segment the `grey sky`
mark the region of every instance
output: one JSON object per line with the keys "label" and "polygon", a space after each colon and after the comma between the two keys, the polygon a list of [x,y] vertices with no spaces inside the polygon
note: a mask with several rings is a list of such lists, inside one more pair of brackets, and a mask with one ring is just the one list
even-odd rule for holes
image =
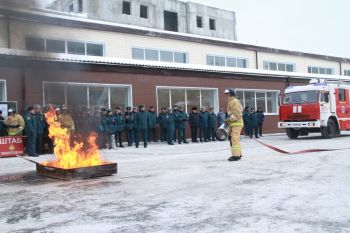
{"label": "grey sky", "polygon": [[238,41],[278,48],[288,49],[306,52],[344,57],[350,58],[350,0],[218,0],[214,1],[206,0],[190,0],[193,1],[235,11],[236,13]]}

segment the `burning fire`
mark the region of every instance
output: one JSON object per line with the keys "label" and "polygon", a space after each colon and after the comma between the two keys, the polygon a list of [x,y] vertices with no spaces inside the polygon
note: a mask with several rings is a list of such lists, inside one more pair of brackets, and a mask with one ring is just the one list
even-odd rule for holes
{"label": "burning fire", "polygon": [[45,114],[47,122],[49,126],[49,136],[54,142],[54,150],[55,160],[43,162],[42,165],[67,169],[86,167],[101,165],[108,163],[102,160],[101,155],[96,144],[97,133],[90,134],[87,139],[87,143],[79,142],[75,142],[71,146],[71,136],[65,128],[62,128],[60,123],[57,119],[55,108],[51,108],[51,110]]}

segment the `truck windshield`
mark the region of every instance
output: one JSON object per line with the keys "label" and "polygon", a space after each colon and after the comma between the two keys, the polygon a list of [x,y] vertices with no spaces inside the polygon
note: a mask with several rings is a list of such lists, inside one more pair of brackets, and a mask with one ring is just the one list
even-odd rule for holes
{"label": "truck windshield", "polygon": [[295,104],[308,103],[312,103],[319,102],[319,91],[304,91],[302,92],[297,92],[289,93],[285,94],[283,102],[285,104]]}

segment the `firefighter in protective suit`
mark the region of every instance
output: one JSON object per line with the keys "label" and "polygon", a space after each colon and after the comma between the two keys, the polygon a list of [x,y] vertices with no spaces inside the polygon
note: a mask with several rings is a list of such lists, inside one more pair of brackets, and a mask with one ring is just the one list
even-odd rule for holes
{"label": "firefighter in protective suit", "polygon": [[228,104],[227,109],[228,119],[226,120],[226,124],[228,124],[228,134],[230,135],[231,141],[231,157],[229,157],[228,161],[237,161],[241,159],[242,155],[241,151],[240,138],[241,131],[244,125],[242,117],[243,108],[241,104],[237,98],[235,90],[232,88],[228,88],[230,89],[226,89],[224,93],[228,96]]}
{"label": "firefighter in protective suit", "polygon": [[8,135],[11,136],[21,136],[22,134],[22,132],[25,126],[25,122],[22,116],[16,113],[17,112],[13,109],[11,107],[8,111],[8,115],[9,114],[7,118],[4,122],[8,129]]}
{"label": "firefighter in protective suit", "polygon": [[73,120],[70,114],[69,114],[67,106],[62,106],[62,109],[61,114],[58,115],[57,118],[60,123],[62,128],[66,128],[68,133],[69,134],[73,134],[75,129],[74,121]]}

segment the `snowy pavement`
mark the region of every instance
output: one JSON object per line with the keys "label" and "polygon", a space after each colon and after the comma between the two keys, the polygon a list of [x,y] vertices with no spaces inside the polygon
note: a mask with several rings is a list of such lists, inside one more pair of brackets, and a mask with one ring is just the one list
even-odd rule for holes
{"label": "snowy pavement", "polygon": [[[25,179],[14,182],[0,182],[0,233],[15,232],[21,233],[32,232],[60,232],[65,233],[98,232],[212,232],[277,232],[281,233],[296,232],[350,232],[350,150],[292,155],[282,155],[248,138],[242,138],[244,157],[240,162],[228,162],[229,152],[229,142],[216,142],[169,146],[161,144],[152,144],[147,148],[126,148],[102,151],[106,160],[118,162],[118,174],[108,177],[86,180],[61,181],[35,177],[35,165],[19,158],[0,159],[0,177],[10,174],[25,174]],[[350,147],[350,134],[330,140],[320,139],[319,135],[292,140],[283,135],[271,135],[261,138],[262,141],[288,151],[294,151],[305,149]],[[50,156],[42,156],[36,160],[43,161]]]}

